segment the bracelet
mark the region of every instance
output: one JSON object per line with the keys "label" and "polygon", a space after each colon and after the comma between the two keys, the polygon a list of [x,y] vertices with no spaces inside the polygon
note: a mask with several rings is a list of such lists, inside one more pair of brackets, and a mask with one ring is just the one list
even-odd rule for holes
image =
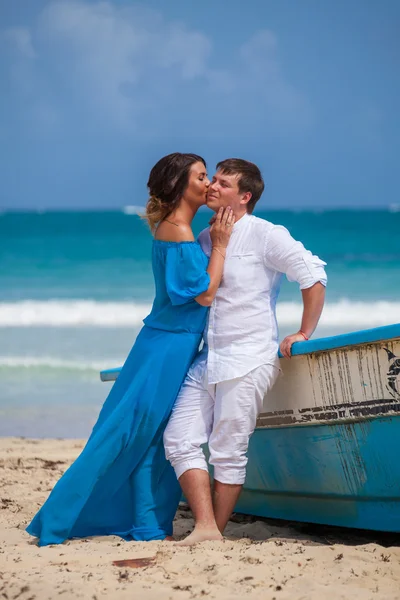
{"label": "bracelet", "polygon": [[302,330],[298,330],[300,331],[298,333],[302,335],[305,340],[308,341],[309,339]]}
{"label": "bracelet", "polygon": [[219,247],[213,246],[212,249],[215,250],[225,259],[227,257],[217,248]]}

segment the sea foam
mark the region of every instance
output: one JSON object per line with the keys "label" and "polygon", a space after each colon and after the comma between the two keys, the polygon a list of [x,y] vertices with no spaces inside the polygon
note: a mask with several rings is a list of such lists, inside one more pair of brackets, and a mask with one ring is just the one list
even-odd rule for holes
{"label": "sea foam", "polygon": [[[0,369],[5,368],[10,369],[14,368],[19,369],[44,369],[82,371],[91,371],[98,372],[110,366],[110,360],[99,361],[71,360],[65,360],[61,358],[56,358],[49,356],[4,356],[0,355]],[[116,359],[116,364],[123,364],[124,359]]]}
{"label": "sea foam", "polygon": [[[64,300],[54,299],[46,301],[37,301],[31,300],[0,303],[0,327],[25,327],[36,326],[59,327],[105,327],[116,328],[141,326],[142,320],[151,311],[151,305],[146,303],[122,302],[102,302],[91,300]],[[337,328],[339,332],[351,329],[359,329],[391,324],[399,321],[400,311],[400,302],[382,301],[352,301],[345,298],[336,302],[326,303],[320,322],[321,327]],[[298,328],[301,318],[303,308],[301,302],[280,302],[277,306],[278,324],[283,327],[289,327]]]}

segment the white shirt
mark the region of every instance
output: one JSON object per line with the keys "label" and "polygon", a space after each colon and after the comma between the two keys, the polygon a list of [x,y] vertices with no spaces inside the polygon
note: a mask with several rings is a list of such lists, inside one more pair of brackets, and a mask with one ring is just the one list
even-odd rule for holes
{"label": "white shirt", "polygon": [[[208,384],[212,384],[243,376],[263,364],[276,364],[278,348],[278,330],[275,308],[283,274],[291,281],[298,281],[301,290],[309,288],[319,281],[326,286],[327,278],[324,268],[325,263],[305,249],[303,244],[293,239],[287,229],[251,215],[246,214],[235,223],[227,250],[222,281],[210,309],[207,326],[203,335],[204,346],[189,370],[189,375],[197,381],[203,381],[206,375]],[[200,233],[198,240],[206,254],[210,256],[212,248],[208,227]]]}

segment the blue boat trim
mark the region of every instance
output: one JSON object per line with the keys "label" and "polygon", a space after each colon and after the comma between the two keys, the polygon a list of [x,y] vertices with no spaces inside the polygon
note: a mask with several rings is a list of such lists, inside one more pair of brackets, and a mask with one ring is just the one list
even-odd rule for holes
{"label": "blue boat trim", "polygon": [[115,381],[117,378],[122,368],[123,367],[117,367],[119,368],[115,368],[104,370],[103,369],[100,373],[100,377],[101,381],[105,382],[108,381]]}
{"label": "blue boat trim", "polygon": [[[400,338],[400,323],[348,333],[301,342],[296,342],[292,347],[292,356],[301,355],[345,347],[391,340]],[[282,358],[282,355],[279,351],[279,357]]]}
{"label": "blue boat trim", "polygon": [[[296,342],[292,347],[292,355],[296,356],[345,347],[391,340],[400,338],[400,323],[390,325],[333,336],[327,337],[301,342]],[[113,381],[117,379],[122,367],[107,369],[100,372],[100,377],[101,381]],[[282,354],[279,352],[279,357],[282,358]]]}

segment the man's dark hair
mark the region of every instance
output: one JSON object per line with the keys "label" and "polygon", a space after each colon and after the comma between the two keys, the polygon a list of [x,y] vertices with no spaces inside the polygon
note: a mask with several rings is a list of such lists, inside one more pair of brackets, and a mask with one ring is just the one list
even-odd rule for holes
{"label": "man's dark hair", "polygon": [[242,193],[251,192],[252,196],[246,206],[248,214],[252,213],[257,202],[261,196],[264,190],[264,182],[260,170],[255,164],[245,160],[236,158],[231,158],[220,162],[217,164],[216,168],[226,175],[238,175],[238,184],[239,192]]}

